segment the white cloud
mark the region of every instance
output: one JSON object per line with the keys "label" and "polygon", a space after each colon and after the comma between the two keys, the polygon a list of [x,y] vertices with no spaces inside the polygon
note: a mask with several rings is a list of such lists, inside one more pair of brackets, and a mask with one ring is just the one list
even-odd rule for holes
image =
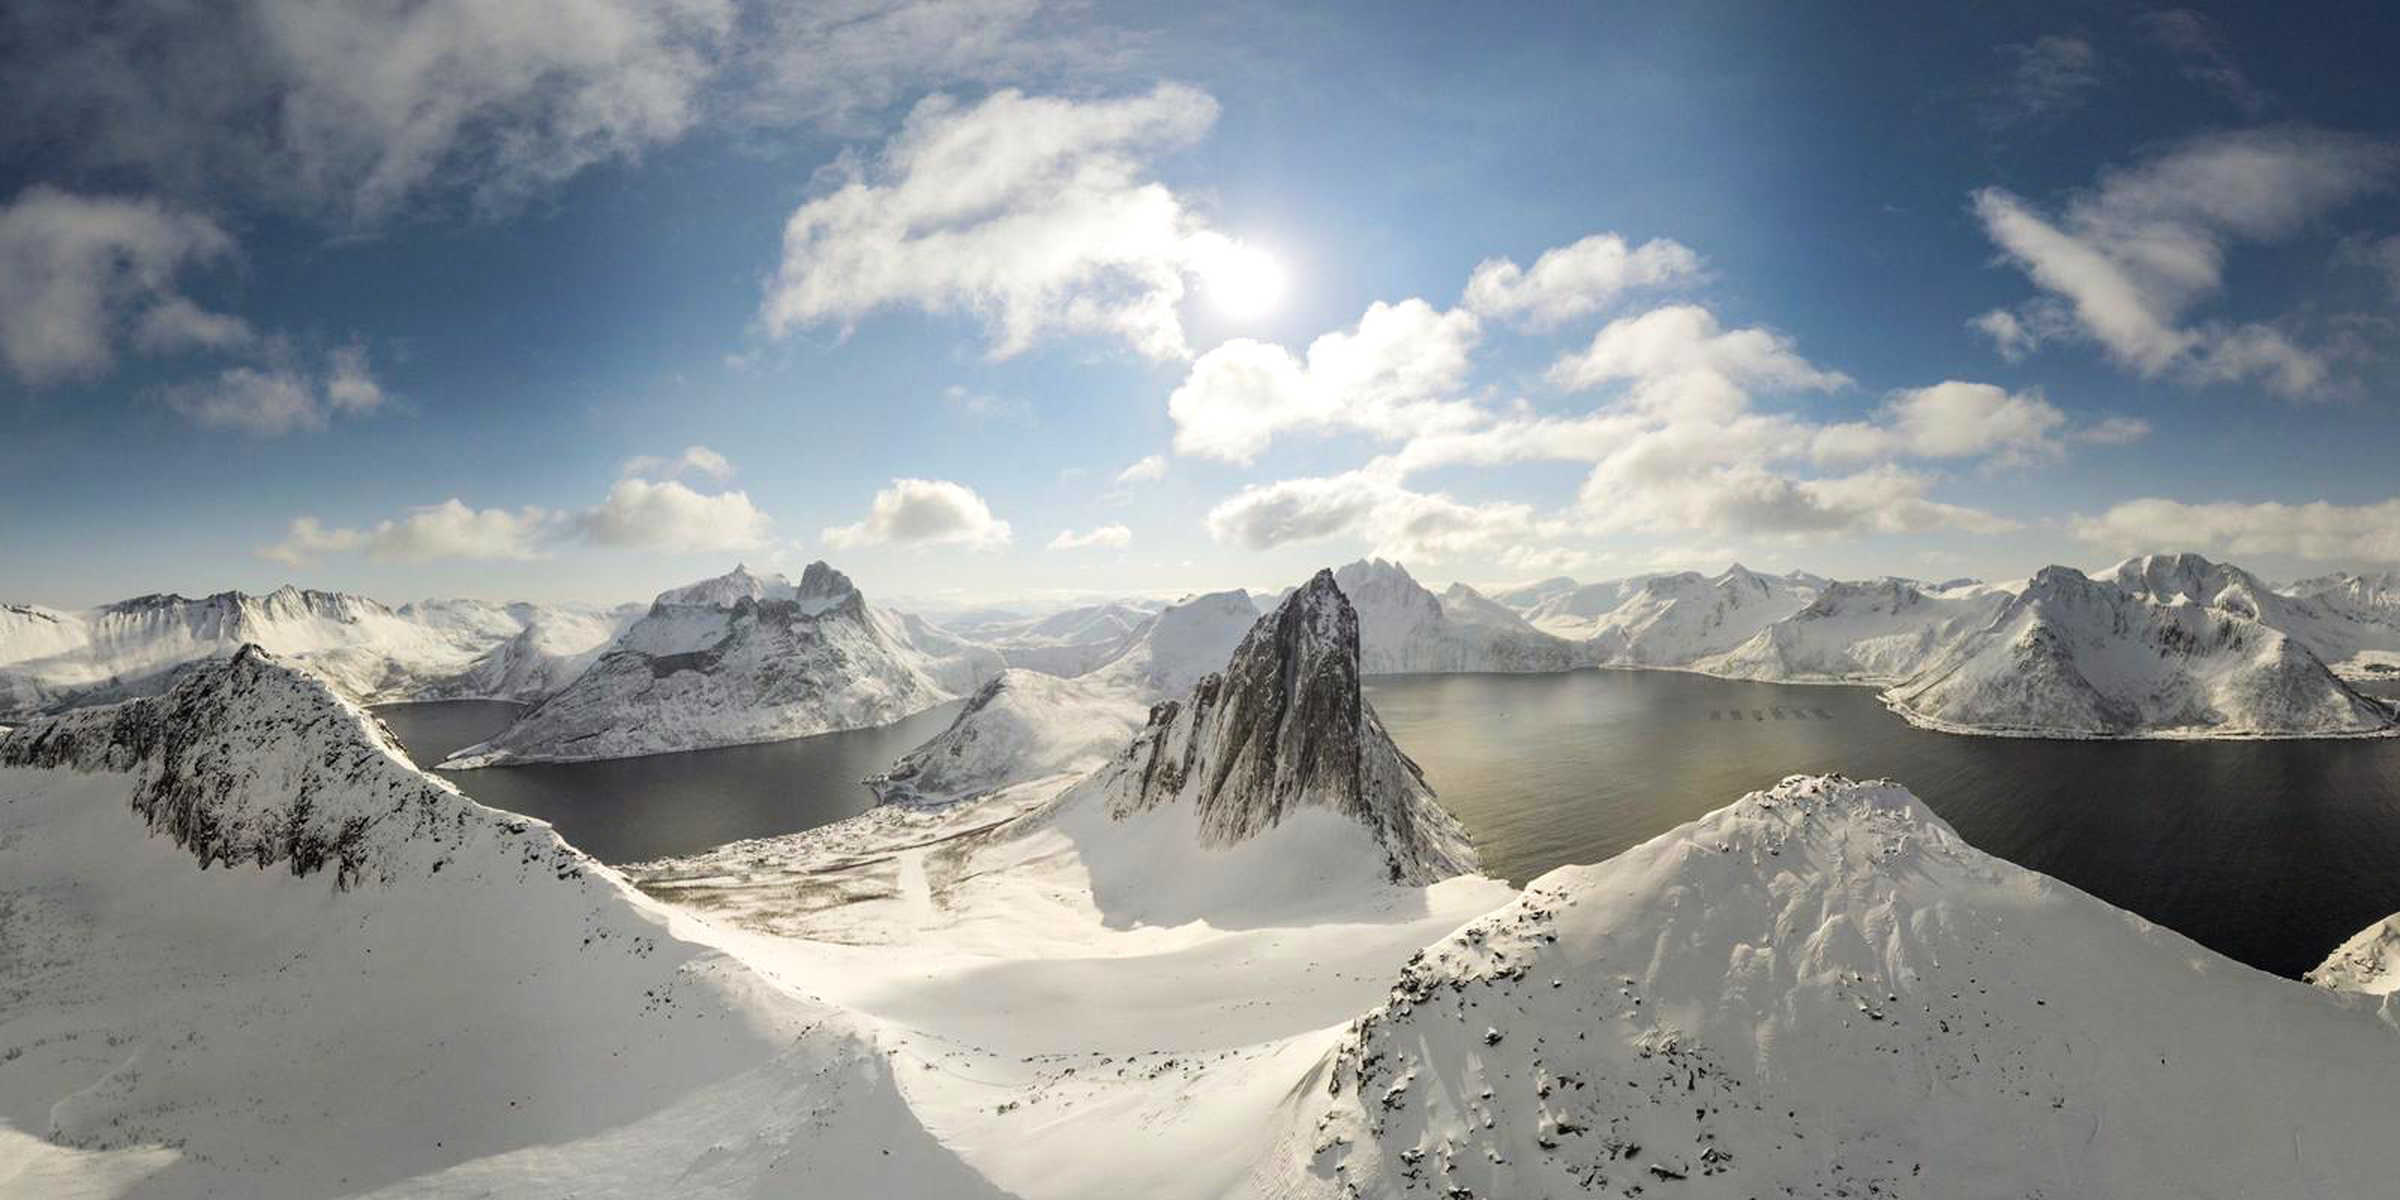
{"label": "white cloud", "polygon": [[112,366],[116,342],[130,321],[143,348],[161,350],[235,340],[242,327],[236,319],[206,312],[175,292],[175,279],[184,268],[230,255],[234,241],[208,219],[168,208],[155,200],[79,195],[35,185],[0,210],[0,355],[19,378],[34,385],[96,375]]}
{"label": "white cloud", "polygon": [[2149,553],[2164,547],[2185,547],[2229,555],[2288,555],[2323,561],[2400,562],[2400,498],[2349,507],[2321,501],[2302,504],[2225,502],[2196,504],[2146,497],[2116,505],[2097,517],[2075,519],[2072,527],[2078,538],[2123,553]]}
{"label": "white cloud", "polygon": [[1329,477],[1301,478],[1250,487],[1213,507],[1205,520],[1213,538],[1255,550],[1339,536],[1354,536],[1368,541],[1372,554],[1430,562],[1458,554],[1491,553],[1564,532],[1562,526],[1539,519],[1530,505],[1506,502],[1482,504],[1463,503],[1446,494],[1411,491],[1387,472],[1371,468]]}
{"label": "white cloud", "polygon": [[1694,283],[1703,273],[1698,254],[1671,239],[1655,239],[1633,248],[1617,234],[1603,233],[1543,253],[1529,272],[1507,258],[1486,259],[1473,270],[1464,293],[1463,308],[1494,320],[1520,318],[1531,327],[1543,330],[1600,310],[1632,290]]}
{"label": "white cloud", "polygon": [[1130,529],[1122,524],[1109,524],[1096,527],[1084,533],[1077,533],[1071,530],[1063,530],[1046,545],[1049,550],[1071,550],[1089,548],[1122,548],[1130,544],[1132,537]]}
{"label": "white cloud", "polygon": [[144,311],[134,327],[134,344],[145,353],[165,353],[188,349],[226,350],[243,348],[254,343],[258,337],[247,322],[236,316],[211,312],[180,296],[169,296]]}
{"label": "white cloud", "polygon": [[328,528],[312,515],[294,518],[281,542],[258,549],[259,556],[295,566],[329,553],[361,552],[380,560],[419,561],[434,559],[533,559],[574,540],[609,548],[667,552],[704,552],[757,549],[774,544],[772,523],[742,491],[702,494],[673,479],[658,481],[630,477],[618,480],[598,506],[573,512],[527,507],[516,510],[472,508],[457,498],[410,510],[405,516],[363,528]]}
{"label": "white cloud", "polygon": [[[2097,190],[2072,199],[2056,222],[2003,188],[1977,191],[1973,208],[1991,239],[2037,286],[2066,303],[2075,329],[2097,342],[2116,360],[2147,378],[2174,371],[2203,383],[2259,376],[2274,390],[2294,395],[2315,389],[2325,376],[2324,360],[2265,324],[2186,326],[2184,318],[2193,305],[2222,289],[2224,259],[2233,242],[2274,240],[2388,181],[2400,158],[2388,144],[2301,129],[2200,136],[2136,167],[2105,173]],[[1994,333],[2004,354],[2015,344]]]}
{"label": "white cloud", "polygon": [[1971,319],[1967,324],[1971,328],[1986,335],[1991,341],[1995,350],[2004,360],[2012,363],[2019,362],[2031,352],[2039,342],[2037,336],[2016,314],[2004,309],[1994,309]]}
{"label": "white cloud", "polygon": [[838,549],[886,544],[955,545],[978,549],[995,549],[1007,545],[1014,535],[1008,522],[994,518],[987,504],[971,489],[955,482],[901,477],[874,495],[867,518],[855,524],[824,529],[824,541]]}
{"label": "white cloud", "polygon": [[625,461],[619,475],[628,478],[638,477],[662,479],[673,479],[688,471],[721,481],[734,474],[733,464],[722,454],[705,446],[693,445],[685,449],[680,455],[669,457],[646,455],[636,456]]}
{"label": "white cloud", "polygon": [[1149,157],[1196,141],[1218,114],[1214,98],[1189,87],[1166,84],[1138,97],[1084,102],[1002,90],[969,107],[942,95],[923,100],[872,163],[849,162],[842,186],[799,207],[786,224],[782,261],[760,313],[771,336],[822,323],[850,324],[883,308],[904,307],[974,316],[985,323],[994,359],[1018,354],[1046,336],[1067,333],[1115,335],[1145,355],[1170,359],[1189,353],[1177,311],[1193,264],[1222,249],[1224,238],[1205,232],[1173,192],[1148,177]]}
{"label": "white cloud", "polygon": [[383,0],[347,3],[284,0],[202,3],[0,5],[0,75],[10,79],[12,108],[0,140],[70,153],[79,165],[106,171],[135,169],[177,194],[219,194],[230,187],[277,206],[369,226],[407,209],[460,197],[483,212],[498,212],[597,163],[632,161],[708,122],[738,132],[803,124],[853,134],[912,91],[963,80],[982,84],[1040,75],[1076,63],[1108,64],[1115,38],[1075,8],[1027,0],[821,0],[803,5],[757,0]]}
{"label": "white cloud", "polygon": [[627,477],[614,484],[602,504],[575,516],[576,531],[595,544],[619,548],[688,552],[754,549],[772,541],[772,523],[741,490],[704,495],[674,479],[656,481]]}
{"label": "white cloud", "polygon": [[2013,393],[1989,384],[1947,381],[1929,387],[1899,391],[1884,405],[1877,422],[1852,422],[1824,426],[1816,432],[1810,453],[1820,462],[1853,462],[1895,457],[1938,459],[1989,458],[2002,467],[2058,459],[2065,451],[2058,437],[2069,419],[2036,389]]}
{"label": "white cloud", "polygon": [[364,347],[356,344],[336,348],[327,355],[327,366],[321,377],[296,365],[296,354],[279,339],[270,339],[262,364],[225,367],[211,378],[169,385],[159,392],[166,405],[202,428],[229,430],[265,437],[328,428],[332,415],[364,416],[385,404],[387,396],[372,374]]}
{"label": "white cloud", "polygon": [[362,551],[378,560],[413,562],[447,558],[482,560],[539,558],[540,540],[555,522],[555,515],[539,508],[475,510],[454,497],[439,504],[414,509],[398,520],[387,520],[365,530],[326,528],[313,516],[293,519],[282,542],[258,549],[259,556],[295,567],[326,553]]}
{"label": "white cloud", "polygon": [[1120,485],[1127,485],[1139,482],[1153,482],[1164,478],[1169,467],[1163,455],[1151,454],[1127,466],[1115,476],[1115,482]]}
{"label": "white cloud", "polygon": [[2144,439],[2152,433],[2152,425],[2143,419],[2118,416],[2111,416],[2076,431],[2069,435],[2072,440],[2099,445],[2123,445]]}
{"label": "white cloud", "polygon": [[1466,426],[1477,420],[1473,406],[1451,396],[1464,380],[1481,327],[1475,315],[1462,309],[1438,311],[1419,298],[1393,304],[1374,302],[1353,329],[1324,334],[1309,345],[1305,361],[1280,347],[1248,339],[1233,339],[1201,356],[1169,399],[1177,452],[1247,464],[1284,430],[1356,429],[1391,438]]}
{"label": "white cloud", "polygon": [[1830,391],[1849,385],[1847,375],[1813,365],[1797,354],[1788,338],[1759,327],[1724,331],[1711,311],[1695,305],[1672,305],[1614,321],[1600,330],[1586,350],[1564,356],[1549,369],[1549,382],[1565,391],[1585,390],[1619,382],[1631,384],[1628,398],[1639,407],[1660,412],[1725,414],[1740,409],[1751,390]]}
{"label": "white cloud", "polygon": [[351,415],[362,415],[380,408],[387,398],[381,386],[371,373],[365,348],[357,343],[334,349],[329,356],[329,371],[325,386],[326,403],[334,410]]}
{"label": "white cloud", "polygon": [[2082,38],[2064,35],[2046,35],[2029,44],[2004,46],[2000,50],[2012,65],[2005,91],[1985,113],[1986,123],[1998,127],[2057,116],[2078,108],[2099,81],[2099,55],[2092,45]]}

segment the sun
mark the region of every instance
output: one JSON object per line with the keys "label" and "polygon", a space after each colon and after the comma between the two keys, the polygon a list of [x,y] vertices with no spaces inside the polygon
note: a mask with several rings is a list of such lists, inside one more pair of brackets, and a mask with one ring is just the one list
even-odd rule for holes
{"label": "sun", "polygon": [[1211,305],[1223,316],[1238,320],[1254,319],[1273,312],[1282,299],[1286,282],[1285,272],[1275,257],[1258,247],[1232,242],[1208,261],[1201,271],[1203,288]]}

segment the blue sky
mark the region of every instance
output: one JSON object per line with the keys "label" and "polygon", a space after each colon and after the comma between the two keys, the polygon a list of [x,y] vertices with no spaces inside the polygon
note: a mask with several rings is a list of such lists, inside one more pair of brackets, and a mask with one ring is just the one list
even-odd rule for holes
{"label": "blue sky", "polygon": [[1839,574],[2008,575],[2147,549],[2201,549],[2286,576],[2400,560],[2392,336],[2400,313],[2400,95],[2379,84],[2397,21],[2367,5],[2277,14],[2119,6],[1520,6],[1469,19],[1456,6],[1044,6],[1033,0],[761,7],[732,0],[317,6],[250,0],[218,20],[164,2],[12,8],[0,215],[0,597],[62,605],[293,582],[381,595],[625,599],[729,567],[834,560],[876,593],[921,596],[1274,584],[1367,552],[1402,558],[1425,579],[1491,581],[1745,563]]}

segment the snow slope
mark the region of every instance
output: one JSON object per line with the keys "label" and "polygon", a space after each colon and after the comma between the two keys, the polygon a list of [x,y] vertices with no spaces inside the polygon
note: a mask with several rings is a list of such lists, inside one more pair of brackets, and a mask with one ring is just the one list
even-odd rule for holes
{"label": "snow slope", "polygon": [[1040,617],[986,623],[974,629],[961,631],[996,649],[1010,667],[1022,667],[1065,678],[1083,674],[1121,654],[1140,636],[1141,628],[1155,614],[1120,602],[1076,607]]}
{"label": "snow slope", "polygon": [[2368,1196],[2386,1194],[2400,1164],[2390,1083],[2400,1073],[2400,1042],[2367,997],[2342,996],[2250,970],[2055,881],[1977,852],[1897,784],[1795,777],[1597,866],[1561,868],[1533,882],[1521,899],[1432,946],[1295,1086],[1250,1194],[1283,1197],[1757,1196],[2012,1197]]}
{"label": "snow slope", "polygon": [[[263,596],[229,592],[198,599],[169,595],[145,596],[78,613],[27,606],[0,606],[0,716],[22,716],[161,692],[191,663],[230,656],[242,645],[255,643],[313,669],[353,696],[370,701],[453,697],[528,698],[528,687],[575,669],[570,661],[606,643],[619,622],[601,610],[562,605],[500,605],[477,601],[427,601],[394,610],[367,597],[286,587]],[[490,662],[529,630],[533,635],[514,657],[537,651],[548,665],[513,671]]]}
{"label": "snow slope", "polygon": [[2330,989],[2400,997],[2400,913],[2367,927],[2335,949],[2321,964],[2306,975],[2308,981]]}
{"label": "snow slope", "polygon": [[1113,660],[1070,680],[1019,667],[1005,669],[976,693],[948,728],[866,782],[883,801],[921,806],[951,804],[978,798],[1011,784],[1066,773],[1086,773],[1116,754],[1142,728],[1151,704],[1188,690],[1203,675],[1218,668],[1257,618],[1247,594],[1238,590],[1190,598],[1143,620]]}
{"label": "snow slope", "polygon": [[1362,667],[1367,674],[1558,671],[1589,664],[1579,647],[1532,627],[1510,610],[1457,583],[1439,597],[1420,584],[1399,564],[1377,559],[1352,562],[1336,571],[1336,582],[1357,611],[1361,634]]}
{"label": "snow slope", "polygon": [[1588,636],[1591,651],[1602,664],[1641,666],[1687,666],[1700,659],[1734,649],[1768,626],[1798,613],[1816,598],[1816,587],[1787,578],[1762,576],[1736,564],[1718,576],[1706,577],[1694,572],[1647,577],[1639,582],[1619,605],[1591,619]]}
{"label": "snow slope", "polygon": [[796,586],[779,576],[757,577],[740,568],[727,576],[667,592],[580,676],[491,739],[460,751],[441,765],[449,770],[522,762],[593,760],[777,740],[888,723],[973,690],[999,671],[997,654],[869,606],[847,577],[821,562],[810,565]]}
{"label": "snow slope", "polygon": [[2113,579],[2091,579],[2069,568],[2050,566],[2035,576],[1990,625],[1957,642],[1931,661],[1920,674],[1886,691],[1886,703],[1911,721],[1941,729],[2036,736],[2335,736],[2387,733],[2395,727],[2390,711],[2341,682],[2299,641],[2249,615],[2248,596],[2224,596],[2224,604],[2194,602],[2188,594],[2162,601],[2159,590],[2136,591]]}
{"label": "snow slope", "polygon": [[746,1196],[799,1193],[997,1196],[927,1132],[908,1108],[873,1024],[789,991],[722,953],[679,937],[677,918],[534,822],[480,806],[410,766],[377,721],[308,673],[253,648],[193,669],[166,695],[32,723],[0,746],[0,1194],[31,1197]]}
{"label": "snow slope", "polygon": [[1730,651],[1696,660],[1692,668],[1712,675],[1777,682],[1888,683],[1910,678],[1958,641],[1988,626],[2012,597],[2002,590],[1977,587],[1932,591],[1906,580],[1890,579],[1862,583],[1832,582],[1801,610],[1769,625]]}

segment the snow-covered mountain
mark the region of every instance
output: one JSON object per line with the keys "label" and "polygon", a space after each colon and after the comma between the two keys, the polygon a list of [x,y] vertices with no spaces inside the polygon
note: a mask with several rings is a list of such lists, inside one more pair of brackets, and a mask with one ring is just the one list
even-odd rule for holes
{"label": "snow-covered mountain", "polygon": [[997,650],[1010,667],[1023,667],[1061,677],[1081,675],[1119,655],[1139,637],[1142,626],[1155,615],[1153,611],[1113,602],[1071,608],[1041,617],[985,622],[958,631]]}
{"label": "snow-covered mountain", "polygon": [[1024,667],[1009,666],[978,690],[948,728],[866,781],[882,801],[922,806],[950,804],[975,799],[1008,785],[1036,778],[1091,770],[1122,749],[1143,724],[1153,703],[1188,691],[1203,675],[1218,669],[1258,618],[1248,594],[1237,590],[1189,598],[1141,621],[1116,657],[1077,677],[1065,678]]}
{"label": "snow-covered mountain", "polygon": [[2124,570],[2091,579],[2070,568],[2050,566],[2038,574],[1991,622],[1948,647],[1918,674],[1886,691],[1886,703],[1909,720],[1933,727],[1971,732],[2047,736],[2333,736],[2391,732],[2396,727],[2391,711],[2339,680],[2300,640],[2264,622],[2278,618],[2289,599],[2253,589],[2239,572]]}
{"label": "snow-covered mountain", "polygon": [[0,1019],[0,1192],[22,1196],[215,1195],[273,1198],[382,1195],[738,1195],[764,1188],[996,1196],[913,1118],[874,1031],[844,1012],[797,998],[725,954],[678,938],[665,911],[534,821],[481,806],[412,767],[378,722],[308,672],[253,647],[194,667],[167,694],[33,722],[0,742],[0,909],[8,912],[7,1007]]}
{"label": "snow-covered mountain", "polygon": [[533,761],[582,761],[766,741],[885,724],[973,690],[1000,671],[998,654],[950,637],[927,624],[871,607],[847,577],[822,562],[811,564],[796,585],[778,575],[756,576],[745,570],[666,592],[579,676],[489,741],[465,748],[442,765],[454,769]]}
{"label": "snow-covered mountain", "polygon": [[1786,577],[1762,576],[1736,564],[1714,578],[1691,572],[1646,577],[1633,587],[1620,604],[1590,620],[1588,639],[1592,652],[1602,664],[1644,666],[1688,666],[1698,660],[1734,649],[1772,624],[1797,614],[1816,598],[1815,586]]}
{"label": "snow-covered mountain", "polygon": [[1199,847],[1229,847],[1260,837],[1303,809],[1323,810],[1352,823],[1378,850],[1392,882],[1417,886],[1476,870],[1475,855],[1459,825],[1436,801],[1417,766],[1396,748],[1359,690],[1362,664],[1360,618],[1331,571],[1321,571],[1249,630],[1222,672],[1203,677],[1185,698],[1160,703],[1128,749],[1066,794],[1062,807],[1098,804],[1114,822],[1165,820],[1186,828]]}
{"label": "snow-covered mountain", "polygon": [[[606,644],[615,622],[602,610],[560,605],[499,605],[473,601],[422,602],[395,610],[367,597],[286,587],[261,596],[230,592],[194,599],[173,595],[148,595],[75,613],[29,606],[0,606],[0,717],[16,717],[162,692],[189,664],[229,656],[244,644],[256,644],[313,669],[354,697],[371,701],[460,696],[524,698],[525,688],[507,689],[509,672],[482,662],[530,630],[539,630],[526,648],[552,659],[572,658]],[[565,667],[555,664],[530,675],[563,675]],[[490,680],[495,690],[476,691],[476,680]]]}
{"label": "snow-covered mountain", "polygon": [[1527,1196],[2362,1196],[2388,1193],[2395,1164],[2390,1083],[2400,1069],[2400,1043],[2368,997],[2339,995],[2258,973],[2057,882],[1976,851],[1899,785],[1796,777],[1596,866],[1561,868],[1535,881],[1519,900],[1430,947],[1291,1089],[1277,1142],[1249,1188],[1280,1197]]}
{"label": "snow-covered mountain", "polygon": [[1860,583],[1832,582],[1798,612],[1772,623],[1730,651],[1696,660],[1692,668],[1712,675],[1767,681],[1883,684],[1907,679],[1961,639],[1989,625],[2012,598],[2002,590],[1967,586],[1931,591],[1907,580],[1889,579]]}
{"label": "snow-covered mountain", "polygon": [[[566,687],[607,651],[619,635],[647,610],[635,603],[608,609],[511,604],[496,607],[514,629],[456,676],[434,680],[411,689],[408,700],[475,698],[535,702]],[[434,601],[403,605],[402,615],[424,619],[433,612],[474,602]]]}
{"label": "snow-covered mountain", "polygon": [[1366,674],[1559,671],[1590,663],[1579,646],[1533,628],[1514,612],[1459,582],[1439,596],[1422,586],[1399,564],[1376,559],[1352,562],[1336,571],[1336,581],[1357,612],[1360,627],[1362,668]]}
{"label": "snow-covered mountain", "polygon": [[1520,614],[1549,599],[1575,591],[1582,585],[1571,577],[1560,575],[1528,583],[1498,588],[1490,591],[1490,598]]}

